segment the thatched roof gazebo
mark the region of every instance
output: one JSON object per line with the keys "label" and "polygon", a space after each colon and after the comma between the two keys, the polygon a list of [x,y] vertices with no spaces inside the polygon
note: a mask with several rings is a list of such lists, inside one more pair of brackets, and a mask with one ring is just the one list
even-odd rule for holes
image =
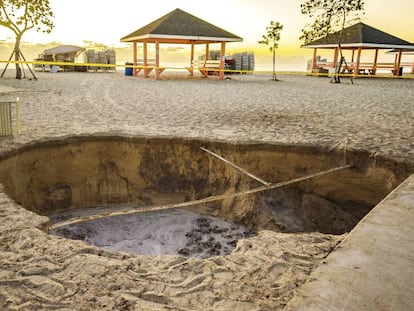
{"label": "thatched roof gazebo", "polygon": [[[214,43],[221,43],[220,60],[218,71],[220,79],[224,79],[224,59],[226,42],[239,42],[244,39],[218,27],[190,14],[180,9],[176,9],[145,26],[121,38],[121,42],[133,42],[133,66],[141,65],[144,70],[144,77],[148,77],[150,72],[155,68],[156,80],[164,69],[160,67],[159,58],[159,48],[160,44],[191,44],[190,66],[189,70],[192,75],[194,56],[194,46],[197,44],[206,44],[206,58],[208,58],[209,52],[209,44]],[[149,42],[155,44],[155,59],[152,65],[148,58],[148,46]],[[142,64],[137,61],[137,42],[143,42],[143,59]],[[141,68],[134,68],[133,75],[136,76]]]}
{"label": "thatched roof gazebo", "polygon": [[[360,22],[344,29],[342,35],[340,45],[343,50],[352,50],[352,56],[351,62],[348,67],[353,71],[354,75],[358,74],[363,70],[368,69],[370,74],[376,74],[377,69],[391,69],[393,74],[396,75],[400,72],[399,68],[403,65],[411,66],[411,64],[402,64],[401,60],[403,51],[414,49],[414,45],[409,42]],[[339,32],[336,32],[325,37],[314,41],[303,46],[305,48],[313,48],[314,50],[312,66],[312,70],[316,70],[320,67],[316,59],[317,49],[334,49],[334,54],[333,63],[323,64],[324,67],[328,67],[335,68],[338,61],[339,51],[339,46],[338,42]],[[378,53],[380,49],[384,50],[389,49],[394,49],[397,51],[394,63],[378,63]],[[361,56],[362,50],[375,50],[374,59],[372,63],[361,63]],[[355,60],[355,52],[358,53]]]}

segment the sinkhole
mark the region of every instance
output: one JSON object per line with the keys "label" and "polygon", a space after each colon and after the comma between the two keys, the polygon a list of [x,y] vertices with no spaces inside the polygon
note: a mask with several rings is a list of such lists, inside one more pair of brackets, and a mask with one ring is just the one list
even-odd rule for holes
{"label": "sinkhole", "polygon": [[[202,258],[230,253],[236,246],[238,240],[251,236],[263,229],[287,233],[318,232],[329,234],[340,234],[348,232],[385,196],[414,171],[413,165],[383,158],[358,150],[333,150],[321,146],[283,145],[247,142],[241,143],[172,138],[157,138],[114,136],[75,136],[30,143],[0,156],[0,181],[9,197],[24,208],[49,217],[53,229],[49,233],[83,241],[100,247],[144,255],[177,254]],[[319,176],[272,188],[267,186],[304,177],[349,164],[353,166]],[[90,215],[106,215],[106,217],[59,226],[62,222]],[[267,188],[250,194],[251,189]],[[203,200],[218,196],[217,200]],[[108,218],[108,213],[118,214]]]}

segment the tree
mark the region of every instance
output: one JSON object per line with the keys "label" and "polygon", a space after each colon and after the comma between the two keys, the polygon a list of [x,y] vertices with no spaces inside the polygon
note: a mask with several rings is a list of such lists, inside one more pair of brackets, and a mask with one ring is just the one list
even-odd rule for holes
{"label": "tree", "polygon": [[269,45],[269,49],[273,54],[273,80],[276,81],[278,80],[276,76],[275,65],[276,50],[278,47],[278,42],[280,39],[280,34],[283,28],[283,25],[278,22],[272,21],[271,21],[269,26],[266,27],[266,31],[267,31],[266,35],[262,35],[262,40],[258,41],[259,44]]}
{"label": "tree", "polygon": [[21,40],[26,31],[33,29],[40,32],[50,33],[54,26],[52,20],[54,16],[49,4],[49,0],[0,0],[0,26],[3,26],[11,30],[15,35],[15,41],[14,50],[12,56],[14,55],[16,63],[16,79],[21,79],[22,73],[19,62],[21,59],[21,53],[20,46]]}
{"label": "tree", "polygon": [[359,19],[364,9],[364,0],[306,0],[301,6],[301,13],[307,15],[311,18],[315,18],[313,24],[307,24],[302,30],[302,34],[300,38],[306,44],[323,37],[336,32],[337,34],[337,41],[340,54],[340,62],[337,64],[334,78],[335,82],[340,82],[339,73],[344,59],[341,46],[343,31],[347,23],[356,19]]}

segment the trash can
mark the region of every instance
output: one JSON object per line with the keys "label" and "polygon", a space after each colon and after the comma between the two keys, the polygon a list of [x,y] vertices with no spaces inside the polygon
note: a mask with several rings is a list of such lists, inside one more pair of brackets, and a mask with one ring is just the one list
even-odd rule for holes
{"label": "trash can", "polygon": [[53,65],[50,70],[50,73],[58,73],[58,72],[60,68],[61,67]]}
{"label": "trash can", "polygon": [[403,74],[403,67],[399,67],[398,74],[398,76],[402,76]]}
{"label": "trash can", "polygon": [[[133,74],[133,68],[129,67],[126,67],[125,68],[125,76],[132,76]],[[131,65],[132,67],[133,63],[127,62],[124,64],[127,66],[127,65]]]}

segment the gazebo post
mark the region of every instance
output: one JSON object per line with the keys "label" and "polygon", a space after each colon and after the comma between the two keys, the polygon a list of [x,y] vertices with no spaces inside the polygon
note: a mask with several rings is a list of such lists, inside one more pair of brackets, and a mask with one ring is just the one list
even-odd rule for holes
{"label": "gazebo post", "polygon": [[414,60],[413,63],[411,73],[414,74]]}
{"label": "gazebo post", "polygon": [[206,47],[205,58],[204,66],[202,67],[205,67],[206,63],[206,62],[209,58],[209,43],[206,43]]}
{"label": "gazebo post", "polygon": [[137,41],[134,41],[133,44],[133,63],[134,67],[133,72],[133,76],[137,76],[138,72],[137,68],[134,66],[137,66]]}
{"label": "gazebo post", "polygon": [[378,60],[378,54],[379,50],[377,47],[375,50],[374,62],[372,70],[372,74],[375,75],[376,75],[377,66]]}
{"label": "gazebo post", "polygon": [[159,56],[160,50],[159,45],[159,41],[156,41],[155,44],[155,67],[156,65],[155,72],[155,79],[158,80],[160,75],[162,71],[160,68]]}
{"label": "gazebo post", "polygon": [[[209,43],[206,43],[206,49],[204,63],[202,66],[204,68],[206,67],[207,61],[209,58]],[[207,78],[208,76],[208,71],[206,70],[204,70],[200,73],[204,74],[202,75]]]}
{"label": "gazebo post", "polygon": [[193,70],[194,60],[194,50],[195,46],[194,42],[191,42],[191,50],[190,61],[190,65],[189,69],[190,67],[189,73],[190,71],[190,76],[193,76],[194,74]]}
{"label": "gazebo post", "polygon": [[311,68],[311,72],[312,74],[314,70],[317,69],[317,59],[316,61],[317,53],[317,48],[314,48],[314,49],[313,55]]}
{"label": "gazebo post", "polygon": [[354,77],[356,77],[359,73],[360,61],[362,49],[361,47],[358,47],[357,58],[354,71]]}
{"label": "gazebo post", "polygon": [[399,74],[399,69],[401,64],[402,54],[402,49],[399,49],[399,51],[397,55],[396,56],[395,64],[394,66],[393,75],[396,76]]}
{"label": "gazebo post", "polygon": [[143,58],[144,74],[144,78],[148,78],[149,74],[148,68],[145,68],[148,66],[148,62],[147,47],[148,49],[147,41],[144,41],[143,44]]}
{"label": "gazebo post", "polygon": [[336,48],[335,46],[334,51],[333,66],[331,67],[336,68],[338,61],[339,48],[337,46]]}
{"label": "gazebo post", "polygon": [[224,79],[224,75],[225,59],[225,45],[226,45],[224,41],[222,42],[221,42],[220,59],[219,73],[218,75],[220,80],[222,80]]}

